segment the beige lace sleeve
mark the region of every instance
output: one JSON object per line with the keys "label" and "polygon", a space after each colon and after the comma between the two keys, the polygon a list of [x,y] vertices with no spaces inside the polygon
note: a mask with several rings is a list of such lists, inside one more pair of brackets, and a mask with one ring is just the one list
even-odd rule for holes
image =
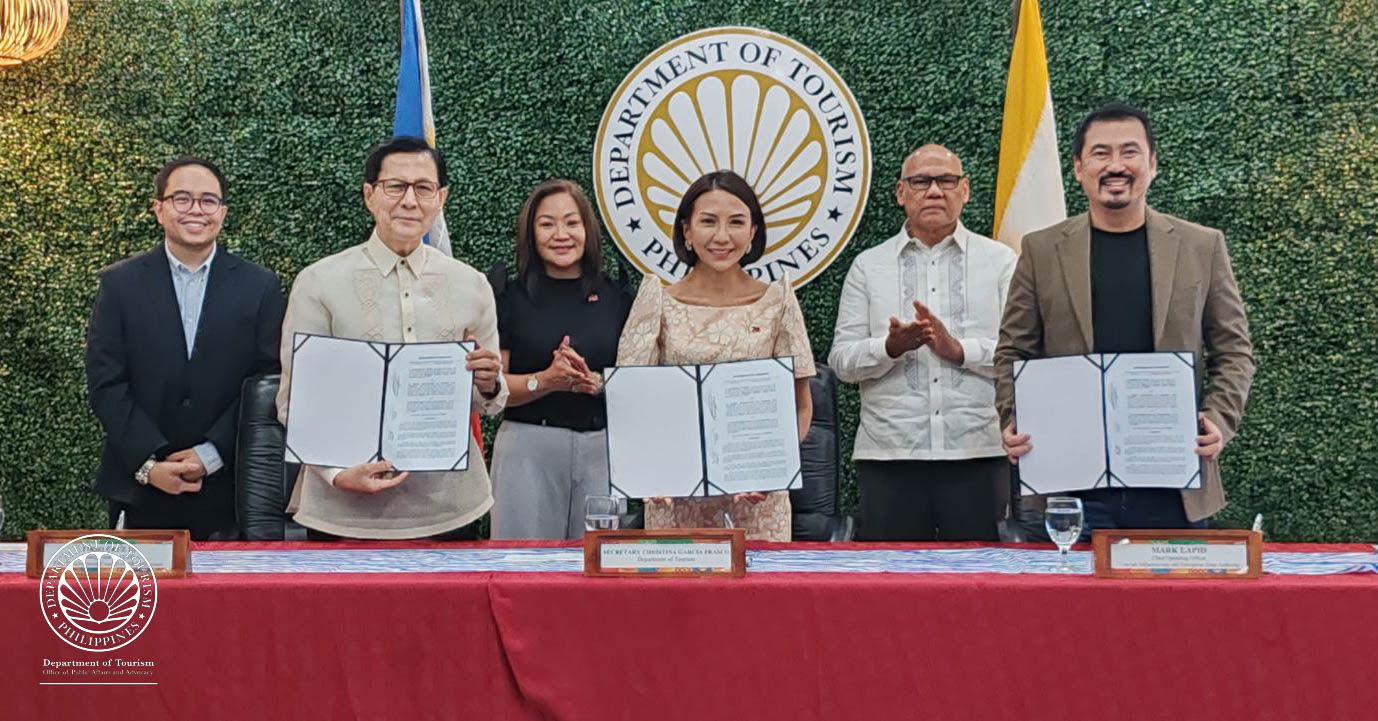
{"label": "beige lace sleeve", "polygon": [[619,341],[617,356],[617,365],[658,365],[661,361],[659,341],[662,318],[661,303],[663,287],[658,277],[647,273],[642,279],[639,291],[631,308]]}
{"label": "beige lace sleeve", "polygon": [[801,308],[788,278],[782,278],[779,282],[783,285],[784,295],[781,323],[773,351],[774,357],[794,356],[794,374],[796,379],[812,377],[816,374],[815,364]]}

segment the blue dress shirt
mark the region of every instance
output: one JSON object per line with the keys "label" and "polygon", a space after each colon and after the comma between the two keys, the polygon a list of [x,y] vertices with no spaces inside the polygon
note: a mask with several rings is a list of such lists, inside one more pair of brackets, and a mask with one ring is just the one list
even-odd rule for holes
{"label": "blue dress shirt", "polygon": [[[192,356],[212,263],[218,246],[213,246],[211,253],[203,263],[193,270],[172,255],[165,242],[164,247],[168,257],[174,289],[179,309],[179,314],[185,337],[187,358]],[[192,447],[205,466],[206,475],[211,475],[224,467],[223,460],[213,443],[206,441]]]}

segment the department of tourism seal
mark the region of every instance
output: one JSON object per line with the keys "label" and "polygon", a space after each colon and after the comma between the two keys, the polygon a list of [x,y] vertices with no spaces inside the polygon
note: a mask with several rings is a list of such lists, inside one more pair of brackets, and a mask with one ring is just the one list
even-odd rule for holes
{"label": "department of tourism seal", "polygon": [[86,651],[108,652],[129,644],[147,628],[156,608],[157,588],[153,570],[145,556],[131,543],[111,535],[89,534],[75,539],[62,546],[46,564],[40,585],[40,603],[44,618],[52,630],[69,645]]}
{"label": "department of tourism seal", "polygon": [[863,212],[869,189],[871,165],[869,138],[859,106],[840,76],[819,56],[800,43],[769,31],[740,27],[704,29],[678,38],[657,49],[631,71],[612,96],[598,128],[593,162],[599,209],[619,250],[642,270],[673,282],[689,271],[675,256],[672,241],[673,219],[684,191],[698,177],[713,170],[732,169],[752,184],[762,204],[767,226],[767,249],[762,258],[747,269],[754,277],[770,282],[787,273],[797,288],[823,271],[850,239]]}

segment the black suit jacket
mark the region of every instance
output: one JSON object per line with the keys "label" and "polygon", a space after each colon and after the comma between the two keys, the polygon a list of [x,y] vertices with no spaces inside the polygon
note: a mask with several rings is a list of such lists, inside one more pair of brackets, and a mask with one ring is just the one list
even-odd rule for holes
{"label": "black suit jacket", "polygon": [[[193,352],[189,359],[166,250],[162,245],[103,269],[89,324],[85,361],[90,404],[106,435],[94,488],[107,498],[147,511],[175,527],[226,529],[235,527],[233,471],[241,383],[250,375],[279,371],[278,353],[284,302],[277,276],[267,269],[217,248],[210,270]],[[226,466],[204,480],[200,493],[172,496],[134,481],[133,473],[151,456],[159,458],[205,441],[213,442]]]}

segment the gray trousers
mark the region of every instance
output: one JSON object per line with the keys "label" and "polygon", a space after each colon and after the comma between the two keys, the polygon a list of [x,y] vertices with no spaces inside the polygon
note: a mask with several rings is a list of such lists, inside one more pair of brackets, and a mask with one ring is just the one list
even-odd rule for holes
{"label": "gray trousers", "polygon": [[495,438],[491,470],[495,502],[492,510],[491,537],[495,539],[572,539],[582,537],[584,530],[584,504],[586,495],[605,495],[609,493],[609,471],[605,431],[583,432],[504,420]]}

